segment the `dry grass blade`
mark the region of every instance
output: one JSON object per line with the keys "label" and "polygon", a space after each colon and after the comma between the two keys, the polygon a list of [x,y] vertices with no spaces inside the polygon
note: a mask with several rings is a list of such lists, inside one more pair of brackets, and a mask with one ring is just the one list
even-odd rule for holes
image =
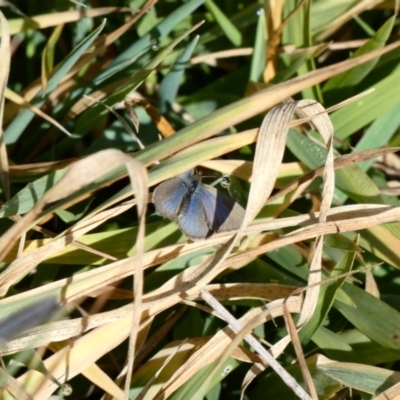
{"label": "dry grass blade", "polygon": [[[312,119],[311,123],[316,130],[320,133],[323,138],[328,150],[327,157],[323,173],[323,187],[319,218],[319,222],[325,222],[332,201],[334,188],[334,166],[333,149],[332,145],[333,141],[333,126],[328,116],[323,113],[324,109],[320,104],[312,101],[304,100],[299,102],[299,107],[296,113],[301,117],[309,117],[313,115],[318,115]],[[310,268],[307,291],[301,313],[296,327],[301,328],[312,316],[318,300],[320,286],[316,284],[321,281],[321,270],[323,243],[323,235],[316,237],[313,255]],[[287,324],[288,331],[292,340],[305,382],[310,393],[314,400],[318,398],[312,377],[308,369],[296,329],[291,316],[289,312],[285,312],[285,320]]]}
{"label": "dry grass blade", "polygon": [[380,393],[375,397],[374,396],[374,400],[395,400],[399,398],[400,396],[400,383],[398,383],[392,386],[388,389]]}
{"label": "dry grass blade", "polygon": [[[298,224],[301,219],[304,223],[312,225],[297,230],[279,238],[269,243],[259,245],[257,248],[246,250],[234,255],[227,260],[228,263],[240,263],[244,262],[248,256],[255,257],[275,249],[314,238],[321,235],[361,230],[390,222],[394,222],[400,220],[400,207],[384,206],[373,204],[367,205],[356,205],[339,207],[329,210],[328,215],[328,222],[317,223],[318,213],[313,213],[299,217],[289,218],[292,222],[287,221],[287,223],[280,226],[293,226]],[[267,229],[274,229],[273,222],[261,225]],[[294,220],[298,222],[293,224]]]}
{"label": "dry grass blade", "polygon": [[27,108],[53,125],[68,136],[73,135],[66,129],[57,121],[38,108],[28,102],[22,97],[9,89],[6,88],[5,97],[9,100],[20,106]]}
{"label": "dry grass blade", "polygon": [[265,117],[261,126],[259,132],[253,166],[252,183],[250,190],[244,223],[244,227],[258,214],[273,190],[275,182],[282,160],[286,144],[286,139],[290,121],[297,107],[297,102],[290,102],[274,108]]}
{"label": "dry grass blade", "polygon": [[297,358],[297,362],[299,363],[305,384],[313,400],[318,400],[318,396],[310,371],[309,371],[299,338],[298,339],[297,333],[296,326],[288,310],[284,307],[284,313],[285,323],[287,327],[294,348],[296,353]]}
{"label": "dry grass blade", "polygon": [[15,399],[24,400],[33,400],[32,396],[28,394],[23,385],[14,378],[4,369],[0,366],[0,372],[1,380],[0,382],[1,392],[7,392],[11,394]]}
{"label": "dry grass blade", "polygon": [[[173,375],[164,385],[155,398],[155,400],[161,400],[166,398],[198,371],[203,367],[220,357],[236,335],[229,326],[218,332],[203,346],[188,359]],[[244,326],[250,321],[255,322],[256,326],[259,324],[283,314],[282,304],[282,300],[276,300],[262,307],[254,309],[249,312],[239,320],[240,324]],[[291,307],[290,305],[291,312],[299,312],[302,302],[301,297],[290,298]]]}
{"label": "dry grass blade", "polygon": [[[106,104],[91,97],[84,94],[84,98],[91,100],[92,104],[99,104],[106,108],[109,111],[118,119],[125,128],[128,133],[130,134],[134,141],[138,144],[139,148],[143,150],[145,148],[141,141],[131,128],[124,118],[115,110],[111,107]],[[137,131],[138,131],[138,124],[136,127],[135,122],[134,120],[133,122]]]}
{"label": "dry grass blade", "polygon": [[[396,152],[400,151],[400,147],[387,147],[389,148],[384,148],[361,151],[343,155],[339,157],[334,160],[334,169],[336,170],[350,166],[355,165],[368,160]],[[271,203],[277,199],[296,189],[305,183],[310,181],[315,178],[322,175],[326,167],[322,166],[304,175],[292,182],[287,186],[282,189],[273,195],[267,200],[267,204]]]}
{"label": "dry grass blade", "polygon": [[207,386],[216,370],[225,362],[232,352],[239,344],[243,338],[252,346],[254,350],[258,353],[265,363],[270,365],[286,384],[301,399],[309,400],[310,398],[304,390],[295,380],[275,359],[250,333],[252,329],[251,322],[244,326],[238,321],[207,291],[203,290],[200,295],[237,333],[232,342],[222,356],[204,384]]}
{"label": "dry grass blade", "polygon": [[218,52],[214,52],[209,54],[200,55],[192,57],[189,64],[207,63],[208,65],[215,66],[217,65],[217,60],[220,59],[236,57],[243,56],[248,56],[253,54],[253,47],[248,47],[246,48],[239,48],[230,50],[226,50]]}
{"label": "dry grass blade", "polygon": [[[299,102],[299,106],[296,112],[300,117],[309,117],[313,115],[318,115],[312,119],[311,123],[316,130],[321,134],[328,151],[323,174],[323,188],[319,218],[319,222],[325,222],[332,201],[335,182],[334,168],[333,143],[333,126],[328,115],[323,113],[324,109],[319,103],[311,100],[303,100]],[[315,252],[310,267],[308,286],[321,281],[321,268],[323,241],[322,236],[316,240]],[[319,286],[316,286],[307,291],[301,315],[298,322],[298,326],[302,326],[311,318],[317,302],[319,293]]]}
{"label": "dry grass blade", "polygon": [[318,42],[324,40],[330,36],[335,32],[342,26],[347,22],[362,12],[367,9],[372,9],[376,5],[382,2],[384,0],[361,0],[357,4],[334,21],[330,27],[324,29],[323,33],[320,34],[317,38]]}
{"label": "dry grass blade", "polygon": [[0,353],[2,356],[18,352],[26,349],[44,346],[50,342],[59,342],[68,339],[72,337],[81,335],[86,332],[93,329],[121,319],[129,317],[132,313],[132,305],[128,305],[121,308],[114,310],[87,316],[80,318],[71,319],[49,323],[44,326],[38,326],[27,331],[20,337],[0,345]]}
{"label": "dry grass blade", "polygon": [[[312,118],[311,123],[323,138],[328,150],[328,154],[323,173],[324,184],[321,202],[321,210],[319,214],[319,222],[325,222],[332,199],[334,186],[333,149],[333,126],[323,107],[317,102],[310,100],[303,100],[298,102],[288,103],[273,109],[268,113],[264,120],[259,133],[254,161],[252,185],[250,190],[247,210],[244,224],[253,219],[264,205],[274,186],[275,181],[282,160],[286,142],[286,136],[290,125],[290,121],[295,111],[301,117]],[[320,281],[323,241],[321,236],[317,236],[314,254],[311,262],[308,285],[309,285],[298,324],[298,326],[304,325],[311,317],[316,306],[319,292],[319,286],[314,284]],[[315,397],[316,393],[309,372],[304,370],[306,380],[309,384],[310,393]],[[296,341],[296,336],[292,331],[292,340]],[[298,358],[303,358],[302,354],[298,354]],[[302,347],[297,345],[297,349]],[[291,318],[290,314],[287,318]]]}
{"label": "dry grass blade", "polygon": [[35,175],[43,173],[48,173],[60,169],[64,168],[70,165],[74,162],[78,160],[78,158],[71,158],[68,159],[56,161],[37,163],[30,164],[12,165],[10,167],[10,176],[24,176]]}
{"label": "dry grass blade", "polygon": [[182,347],[186,344],[187,340],[184,340],[180,345],[175,348],[173,352],[171,352],[167,358],[166,358],[161,367],[152,378],[148,381],[143,389],[135,399],[140,400],[144,399],[149,390],[150,390],[151,386],[155,381],[161,373],[162,371],[165,367],[170,361],[179,351]]}
{"label": "dry grass blade", "polygon": [[[111,170],[122,164],[128,165],[130,164],[135,165],[136,171],[128,170],[131,179],[135,177],[134,187],[144,191],[135,194],[140,197],[140,201],[147,205],[147,181],[142,179],[139,183],[137,177],[141,176],[144,177],[146,173],[143,165],[118,150],[114,150],[110,149],[99,152],[73,164],[70,169],[57,184],[47,191],[42,198],[38,200],[33,209],[11,227],[0,239],[0,252],[2,259],[10,249],[12,245],[22,234],[28,230],[44,209],[46,205],[68,196],[77,190],[90,183]],[[142,213],[141,209],[138,204],[138,210]]]}
{"label": "dry grass blade", "polygon": [[[144,240],[145,236],[145,223],[148,195],[148,191],[147,172],[145,167],[135,161],[134,164],[127,155],[126,165],[131,182],[135,190],[136,196],[136,204],[139,222],[139,227],[136,240],[136,254],[134,260],[134,269],[135,275],[133,279],[134,297],[133,312],[132,327],[129,340],[128,363],[127,377],[125,387],[125,396],[129,400],[129,392],[133,368],[136,344],[138,334],[142,315],[143,277],[143,271],[142,264],[145,244]],[[137,165],[141,165],[141,170],[140,179],[135,178],[138,171]]]}
{"label": "dry grass blade", "polygon": [[[62,250],[69,245],[73,245],[90,252],[95,251],[76,242],[82,235],[102,224],[110,218],[115,216],[131,208],[133,205],[125,205],[97,214],[88,221],[84,219],[78,223],[59,237],[54,239],[32,251],[27,252],[11,262],[7,269],[0,274],[0,284],[3,290],[0,289],[0,292],[4,294],[8,289],[8,287],[20,279],[39,264],[56,253]],[[114,259],[116,258],[106,254],[107,259]],[[17,222],[21,220],[21,217],[14,220]],[[7,260],[6,256],[3,260]]]}
{"label": "dry grass blade", "polygon": [[[28,29],[42,29],[70,22],[78,21],[82,19],[82,11],[77,10],[73,11],[56,12],[28,17],[28,20],[25,18],[16,19],[12,20],[12,28],[9,30],[12,35]],[[130,12],[134,10],[126,7],[104,7],[102,8],[96,8],[85,10],[83,14],[87,17],[97,17],[109,14],[115,12]]]}
{"label": "dry grass blade", "polygon": [[1,38],[0,51],[0,180],[7,198],[8,200],[10,196],[9,167],[6,147],[4,139],[3,122],[5,98],[5,93],[10,70],[11,55],[10,42],[10,35],[8,23],[2,12],[0,11]]}
{"label": "dry grass blade", "polygon": [[147,100],[143,99],[137,99],[127,97],[124,102],[126,108],[137,130],[138,130],[138,122],[134,123],[137,121],[137,116],[135,112],[133,107],[136,105],[143,107],[143,108],[152,120],[163,137],[167,137],[172,136],[175,132],[174,128],[170,124],[165,117],[162,116]]}
{"label": "dry grass blade", "polygon": [[[135,272],[135,300],[133,309],[134,313],[130,320],[132,325],[130,329],[125,326],[127,319],[123,320],[124,329],[120,328],[119,335],[115,335],[115,340],[123,340],[125,334],[129,332],[131,336],[131,352],[129,362],[133,362],[134,347],[141,317],[141,294],[143,281],[141,277],[142,271],[141,263],[143,258],[145,217],[148,196],[147,187],[147,175],[145,167],[140,163],[121,152],[116,150],[104,150],[75,163],[59,182],[54,186],[38,201],[33,210],[29,213],[18,223],[6,233],[11,238],[27,227],[26,223],[34,220],[47,204],[67,196],[76,190],[86,185],[110,170],[122,164],[126,165],[136,196],[139,225],[138,234],[136,240],[136,255],[131,260],[130,269]],[[52,372],[52,368],[62,371],[64,359],[68,354],[63,350],[45,361],[50,363]],[[39,389],[35,385],[35,398],[46,398],[43,390],[48,391],[49,387]],[[37,383],[47,378],[37,377],[32,380]],[[77,354],[76,364],[81,356]],[[92,334],[88,334],[84,340]],[[98,354],[90,356],[94,358]]]}

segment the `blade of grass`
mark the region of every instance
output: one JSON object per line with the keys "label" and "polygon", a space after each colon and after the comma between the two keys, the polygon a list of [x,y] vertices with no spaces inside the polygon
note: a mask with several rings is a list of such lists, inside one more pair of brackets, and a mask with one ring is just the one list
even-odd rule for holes
{"label": "blade of grass", "polygon": [[[179,43],[192,32],[198,28],[203,22],[200,22],[179,36],[174,40],[164,49],[151,60],[145,67],[141,69],[123,84],[119,87],[109,96],[104,101],[104,103],[111,107],[123,100],[129,93],[140,85],[143,81],[163,60],[172,50]],[[93,127],[97,122],[99,117],[108,111],[99,105],[96,105],[82,114],[77,122],[76,128],[76,132],[80,134],[85,133]]]}
{"label": "blade of grass", "polygon": [[[33,105],[40,108],[44,103],[43,95],[45,96],[51,93],[61,81],[87,49],[91,46],[98,35],[100,34],[106,23],[105,19],[100,26],[96,29],[86,38],[66,57],[53,74],[48,81],[47,86],[45,91],[40,91],[32,101]],[[31,110],[23,110],[7,128],[4,134],[6,144],[12,144],[16,142],[29,123],[32,119],[34,115]]]}
{"label": "blade of grass", "polygon": [[54,50],[57,43],[61,35],[64,25],[60,24],[55,28],[50,37],[43,51],[42,56],[42,80],[43,92],[46,92],[47,83],[53,69],[54,65]]}
{"label": "blade of grass", "polygon": [[171,108],[171,106],[175,101],[182,78],[183,78],[184,72],[196,46],[200,37],[198,34],[190,43],[182,53],[178,57],[175,62],[169,73],[165,76],[160,85],[159,89],[158,94],[160,101],[160,112],[164,113]]}
{"label": "blade of grass", "polygon": [[224,33],[228,39],[232,42],[232,44],[238,47],[242,44],[242,36],[240,31],[236,27],[230,20],[220,9],[215,3],[214,1],[210,0],[205,0],[205,6],[213,16],[215,20],[221,28]]}
{"label": "blade of grass", "polygon": [[267,51],[267,42],[266,21],[264,9],[260,9],[258,15],[257,27],[256,30],[254,47],[251,65],[249,81],[259,82],[265,68],[266,59]]}
{"label": "blade of grass", "polygon": [[132,9],[125,7],[103,7],[101,8],[86,9],[84,13],[78,10],[74,11],[56,12],[24,18],[12,19],[9,20],[10,28],[10,34],[13,35],[28,30],[35,29],[42,29],[59,25],[80,20],[84,17],[87,18],[99,17],[105,15],[115,12],[131,12]]}
{"label": "blade of grass", "polygon": [[115,58],[105,70],[100,73],[93,79],[92,83],[95,87],[103,81],[116,73],[131,64],[133,59],[147,48],[150,49],[152,42],[154,39],[158,42],[166,36],[184,19],[194,12],[199,7],[203,4],[205,0],[190,0],[183,4],[177,9],[171,13],[165,18],[149,33],[144,36],[129,47],[122,53]]}
{"label": "blade of grass", "polygon": [[7,21],[2,12],[0,11],[1,38],[0,51],[0,125],[0,180],[7,199],[10,199],[9,165],[5,139],[5,133],[3,130],[3,122],[5,98],[5,91],[7,86],[7,82],[9,77],[11,57],[10,38],[9,30]]}

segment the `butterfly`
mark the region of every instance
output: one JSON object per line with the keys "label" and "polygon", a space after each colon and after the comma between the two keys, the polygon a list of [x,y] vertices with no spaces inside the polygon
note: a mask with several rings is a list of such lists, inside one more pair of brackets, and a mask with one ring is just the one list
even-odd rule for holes
{"label": "butterfly", "polygon": [[224,193],[210,186],[206,185],[201,182],[201,176],[192,169],[180,174],[174,178],[161,183],[154,191],[152,198],[154,204],[157,212],[162,216],[176,222],[183,233],[189,238],[193,240],[199,240],[204,239],[212,235],[213,233],[237,230],[240,226],[244,218],[245,209]]}

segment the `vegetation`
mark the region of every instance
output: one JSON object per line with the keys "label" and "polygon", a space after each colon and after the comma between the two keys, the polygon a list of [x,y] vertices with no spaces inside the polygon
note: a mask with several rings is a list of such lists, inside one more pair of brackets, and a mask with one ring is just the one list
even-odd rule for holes
{"label": "vegetation", "polygon": [[[396,1],[321,0],[239,1],[205,0],[133,0],[93,2],[66,1],[2,3],[0,62],[0,297],[0,399],[49,399],[51,395],[72,399],[198,399],[331,398],[393,398],[399,396],[400,322],[399,278],[400,214],[398,175],[400,132],[400,44]],[[158,184],[192,168],[202,174],[204,182],[226,192],[247,210],[240,230],[216,233],[205,240],[189,241],[175,223],[156,214],[150,195]]]}

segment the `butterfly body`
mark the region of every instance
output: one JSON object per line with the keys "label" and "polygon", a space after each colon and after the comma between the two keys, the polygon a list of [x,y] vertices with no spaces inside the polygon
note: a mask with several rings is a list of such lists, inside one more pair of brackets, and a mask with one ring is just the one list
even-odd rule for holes
{"label": "butterfly body", "polygon": [[204,239],[216,232],[225,232],[235,230],[239,228],[244,217],[245,210],[237,203],[227,195],[213,187],[203,184],[199,175],[195,174],[192,169],[181,174],[174,178],[160,184],[155,190],[153,194],[153,201],[157,211],[161,216],[175,221],[186,236],[193,240],[197,240]]}

